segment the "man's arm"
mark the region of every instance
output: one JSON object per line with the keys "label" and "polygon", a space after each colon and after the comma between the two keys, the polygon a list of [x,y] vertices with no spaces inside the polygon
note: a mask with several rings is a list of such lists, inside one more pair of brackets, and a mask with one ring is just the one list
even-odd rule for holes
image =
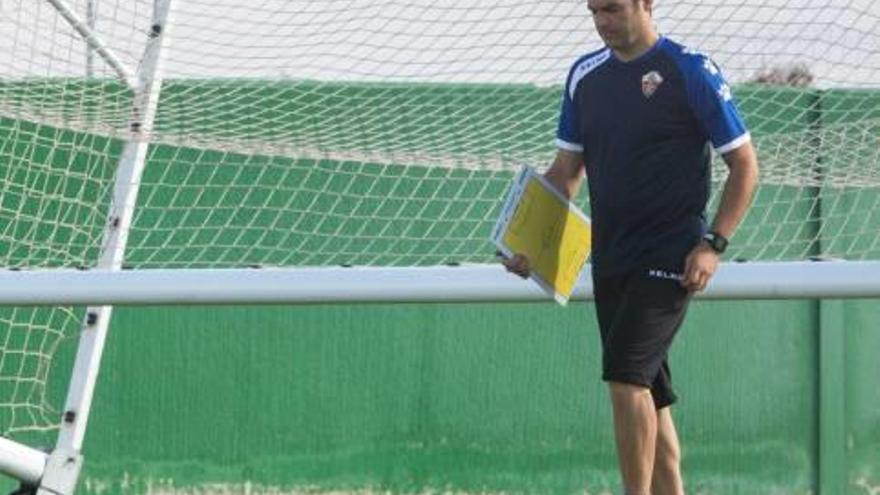
{"label": "man's arm", "polygon": [[723,189],[719,207],[713,222],[711,230],[720,234],[727,238],[731,237],[744,216],[751,202],[758,178],[758,167],[755,152],[750,142],[723,155],[730,172]]}
{"label": "man's arm", "polygon": [[[725,182],[719,207],[710,229],[727,238],[732,236],[749,207],[758,178],[758,166],[755,152],[752,143],[748,142],[723,155],[730,172]],[[719,255],[704,242],[700,242],[691,252],[686,260],[684,277],[682,283],[689,291],[700,291],[704,289],[717,268]]]}
{"label": "man's arm", "polygon": [[576,197],[585,176],[582,153],[559,149],[553,162],[544,175],[547,180],[569,200]]}
{"label": "man's arm", "polygon": [[[545,172],[544,177],[559,191],[568,199],[576,197],[585,176],[582,153],[559,149],[555,158],[549,169]],[[525,278],[529,277],[530,267],[530,261],[522,254],[516,254],[511,258],[502,260],[502,263],[508,271]]]}

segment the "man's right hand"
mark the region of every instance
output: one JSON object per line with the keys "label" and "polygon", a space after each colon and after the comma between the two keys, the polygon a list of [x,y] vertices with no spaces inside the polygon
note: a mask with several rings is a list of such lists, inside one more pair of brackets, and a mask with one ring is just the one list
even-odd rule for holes
{"label": "man's right hand", "polygon": [[522,254],[517,254],[510,258],[502,258],[502,263],[505,267],[507,271],[515,274],[523,278],[529,278],[531,269],[530,263],[527,257]]}

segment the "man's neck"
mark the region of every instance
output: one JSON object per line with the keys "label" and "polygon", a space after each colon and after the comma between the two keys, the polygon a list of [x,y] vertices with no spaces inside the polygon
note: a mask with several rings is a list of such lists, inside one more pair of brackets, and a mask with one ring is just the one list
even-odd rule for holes
{"label": "man's neck", "polygon": [[652,48],[659,39],[659,35],[655,29],[652,28],[645,31],[645,34],[629,47],[624,50],[617,49],[613,50],[617,58],[623,62],[627,62],[638,58]]}

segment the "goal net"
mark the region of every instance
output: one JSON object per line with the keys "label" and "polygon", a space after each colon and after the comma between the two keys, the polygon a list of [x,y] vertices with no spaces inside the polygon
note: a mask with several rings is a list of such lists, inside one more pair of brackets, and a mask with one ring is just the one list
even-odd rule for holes
{"label": "goal net", "polygon": [[[575,58],[600,44],[583,1],[550,0],[422,0],[180,1],[172,4],[170,41],[163,55],[162,86],[154,123],[136,135],[131,125],[137,75],[151,34],[152,0],[13,0],[0,3],[0,262],[5,270],[91,268],[99,262],[119,160],[126,144],[136,138],[150,142],[123,264],[132,270],[258,267],[365,266],[401,267],[493,263],[493,250],[487,239],[507,184],[522,163],[545,165],[555,152],[554,138],[562,81]],[[786,262],[816,258],[880,260],[880,6],[868,0],[783,2],[710,0],[697,2],[658,2],[654,16],[662,33],[713,56],[731,83],[759,154],[762,180],[753,207],[732,242],[730,259]],[[83,318],[83,308],[10,308],[0,309],[0,435],[47,445],[59,423],[69,363],[57,350],[74,347]],[[66,8],[88,27],[89,37],[61,12]],[[724,164],[715,159],[715,186],[726,176]]]}

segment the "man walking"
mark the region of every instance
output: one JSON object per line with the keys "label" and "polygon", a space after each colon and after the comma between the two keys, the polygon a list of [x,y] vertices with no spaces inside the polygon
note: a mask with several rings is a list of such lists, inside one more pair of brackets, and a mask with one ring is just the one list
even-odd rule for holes
{"label": "man walking", "polygon": [[[684,494],[680,468],[680,446],[669,407],[676,401],[667,355],[693,293],[705,289],[731,236],[748,209],[757,179],[757,163],[750,137],[732,99],[730,89],[716,65],[705,55],[688,49],[657,33],[652,21],[653,0],[587,0],[596,28],[606,46],[577,60],[567,77],[557,136],[558,153],[545,177],[569,198],[574,198],[585,176],[588,182],[593,234],[591,259],[596,309],[603,350],[603,378],[609,385],[620,471],[626,495]],[[710,165],[712,149],[721,154],[729,169],[718,210],[710,225],[704,214],[710,191]],[[525,277],[529,272],[528,260],[520,254],[503,262],[508,270]]]}

